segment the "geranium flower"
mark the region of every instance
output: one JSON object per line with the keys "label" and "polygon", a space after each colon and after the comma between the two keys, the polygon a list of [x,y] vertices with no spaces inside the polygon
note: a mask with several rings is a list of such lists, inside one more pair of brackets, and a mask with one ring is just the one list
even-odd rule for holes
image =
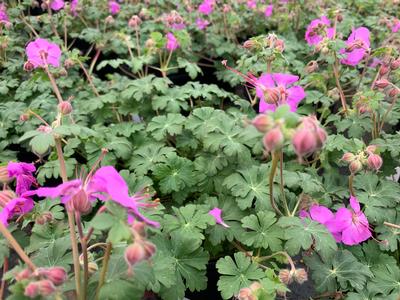
{"label": "geranium flower", "polygon": [[209,211],[209,214],[215,219],[216,223],[222,225],[224,227],[229,228],[230,226],[225,223],[222,218],[222,210],[220,208],[216,207]]}
{"label": "geranium flower", "polygon": [[206,20],[199,18],[197,18],[196,21],[196,25],[199,30],[204,30],[209,24],[210,23]]}
{"label": "geranium flower", "polygon": [[177,40],[173,34],[169,32],[168,34],[167,32],[167,38],[166,49],[170,50],[168,51],[173,51],[179,48],[179,44]]}
{"label": "geranium flower", "polygon": [[341,242],[341,235],[340,230],[337,226],[335,216],[333,212],[326,207],[321,205],[312,205],[310,208],[309,213],[305,211],[304,210],[300,211],[300,217],[303,218],[307,217],[325,226],[335,239],[337,242]]}
{"label": "geranium flower", "polygon": [[0,216],[0,221],[6,226],[8,226],[8,221],[17,215],[22,215],[29,212],[33,209],[34,205],[33,200],[27,197],[17,197],[13,192],[8,190],[0,191],[0,209],[1,207]]}
{"label": "geranium flower", "polygon": [[20,162],[9,162],[7,166],[8,177],[16,179],[16,193],[19,197],[24,193],[29,190],[32,185],[36,183],[36,178],[32,175],[36,170],[35,166],[32,164]]}
{"label": "geranium flower", "polygon": [[368,29],[364,27],[359,27],[361,28],[354,29],[350,35],[346,43],[348,48],[339,50],[341,54],[345,54],[346,57],[343,59],[341,59],[341,63],[344,64],[354,66],[358,64],[364,57],[370,45],[369,37],[370,39],[370,33]]}
{"label": "geranium flower", "polygon": [[391,29],[392,32],[395,33],[399,31],[400,29],[400,20],[396,18],[394,18],[393,21]]}
{"label": "geranium flower", "polygon": [[109,1],[108,4],[109,12],[113,15],[118,14],[120,11],[120,5],[115,1]]}
{"label": "geranium flower", "polygon": [[330,22],[328,18],[324,16],[320,17],[322,18],[312,20],[310,24],[308,26],[305,35],[305,39],[309,45],[316,45],[320,43],[326,37],[330,39],[333,38],[334,29],[330,27]]}
{"label": "geranium flower", "polygon": [[288,104],[293,112],[297,110],[297,107],[300,101],[306,96],[303,88],[299,86],[288,87],[300,79],[296,75],[278,73],[270,74],[265,73],[258,79],[255,84],[257,96],[260,98],[259,111],[261,113],[267,111],[275,111],[277,107],[283,104]]}
{"label": "geranium flower", "polygon": [[0,24],[3,24],[7,26],[10,25],[9,18],[6,11],[6,6],[2,3],[0,3]]}
{"label": "geranium flower", "polygon": [[63,0],[54,0],[52,1],[51,2],[50,7],[51,9],[56,11],[61,10],[64,6],[65,4]]}
{"label": "geranium flower", "polygon": [[336,213],[336,228],[341,231],[342,237],[341,239],[344,244],[349,245],[355,245],[360,243],[370,238],[372,235],[370,230],[368,221],[364,213],[361,211],[359,202],[353,195],[350,199],[350,203],[351,209],[343,207],[339,209]]}
{"label": "geranium flower", "polygon": [[140,201],[148,199],[149,197],[140,193],[130,196],[128,186],[119,173],[111,166],[104,166],[97,170],[93,176],[89,176],[86,180],[77,179],[65,182],[55,187],[43,187],[33,191],[26,192],[23,196],[29,196],[36,195],[40,197],[60,198],[62,203],[68,206],[69,202],[78,198],[88,200],[90,203],[98,199],[102,201],[107,201],[111,200],[128,209],[128,213],[133,213],[136,217],[153,226],[158,227],[159,223],[150,220],[141,214],[138,207],[148,207],[148,204],[139,202]]}
{"label": "geranium flower", "polygon": [[269,4],[266,8],[264,13],[265,17],[269,17],[272,16],[273,10],[273,4]]}
{"label": "geranium flower", "polygon": [[26,52],[29,62],[36,68],[40,67],[44,67],[47,65],[51,65],[55,67],[59,67],[60,65],[61,51],[58,45],[50,42],[45,39],[37,38],[36,40],[29,43],[26,48]]}
{"label": "geranium flower", "polygon": [[214,0],[205,0],[199,5],[198,10],[201,14],[207,15],[211,14],[213,10]]}

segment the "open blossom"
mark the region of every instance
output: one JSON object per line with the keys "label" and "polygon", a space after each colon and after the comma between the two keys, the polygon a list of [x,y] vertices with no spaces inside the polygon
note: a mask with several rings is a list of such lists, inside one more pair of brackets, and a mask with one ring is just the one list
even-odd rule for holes
{"label": "open blossom", "polygon": [[328,18],[324,16],[320,17],[322,18],[312,20],[310,24],[308,26],[305,35],[305,39],[309,45],[317,45],[325,38],[332,38],[333,36],[334,31],[332,27],[328,27],[330,26],[330,22]]}
{"label": "open blossom", "polygon": [[26,52],[29,62],[36,68],[40,67],[44,67],[47,65],[51,65],[55,67],[60,67],[61,50],[57,44],[49,42],[47,39],[37,38],[36,40],[29,43],[26,48]]}
{"label": "open blossom", "polygon": [[120,11],[120,5],[115,1],[109,1],[108,4],[109,12],[113,15],[118,14]]}
{"label": "open blossom", "polygon": [[56,11],[61,10],[64,6],[65,4],[63,0],[53,0],[50,5],[51,9]]}
{"label": "open blossom", "polygon": [[36,171],[36,167],[32,164],[20,162],[9,162],[7,166],[8,177],[16,180],[16,193],[19,197],[24,193],[29,190],[32,185],[36,183],[36,180],[32,174]]}
{"label": "open blossom", "polygon": [[340,60],[342,64],[354,66],[358,64],[364,57],[370,46],[370,33],[368,29],[364,27],[360,27],[353,30],[346,42],[347,48],[345,49],[341,49],[340,52],[341,54],[345,54],[345,58]]}
{"label": "open blossom", "polygon": [[198,10],[201,14],[208,15],[212,13],[214,4],[214,0],[205,0],[199,5]]}
{"label": "open blossom", "polygon": [[156,222],[150,220],[141,214],[138,207],[146,207],[150,205],[139,201],[147,200],[148,196],[138,193],[130,197],[128,186],[124,180],[114,168],[110,166],[104,166],[97,170],[94,175],[85,180],[77,179],[65,182],[55,187],[43,187],[36,190],[25,193],[24,196],[30,196],[35,195],[42,197],[56,198],[60,197],[62,203],[67,205],[75,204],[75,200],[86,200],[90,203],[98,199],[102,201],[107,201],[111,200],[128,209],[128,214],[132,214],[143,221],[150,225],[157,227],[160,225]]}
{"label": "open blossom", "polygon": [[196,21],[196,25],[199,30],[204,30],[209,24],[210,23],[206,20],[199,18],[197,18]]}
{"label": "open blossom", "polygon": [[271,111],[275,111],[277,107],[283,104],[288,104],[292,112],[296,111],[299,103],[306,96],[303,88],[299,86],[288,87],[300,79],[296,75],[278,73],[270,74],[265,73],[258,79],[255,86],[257,95],[260,99],[259,112]]}
{"label": "open blossom", "polygon": [[167,32],[167,38],[166,49],[170,50],[168,51],[173,51],[179,48],[179,44],[177,40],[173,34],[169,32],[168,34]]}
{"label": "open blossom", "polygon": [[355,245],[360,243],[370,238],[372,235],[370,230],[368,221],[364,213],[361,211],[359,202],[353,195],[350,199],[350,203],[351,209],[343,207],[339,209],[336,213],[336,228],[341,231],[342,236],[341,239],[342,242],[347,245]]}
{"label": "open blossom", "polygon": [[265,17],[269,17],[272,16],[273,10],[273,4],[269,4],[269,6],[268,4],[264,12]]}
{"label": "open blossom", "polygon": [[400,20],[396,18],[394,18],[393,21],[391,28],[391,31],[394,33],[398,32],[400,29]]}
{"label": "open blossom", "polygon": [[220,208],[216,207],[209,211],[209,213],[212,217],[213,216],[217,224],[219,224],[226,228],[231,227],[225,223],[222,218],[222,210]]}
{"label": "open blossom", "polygon": [[0,191],[0,209],[1,207],[0,216],[0,221],[6,226],[8,226],[8,221],[17,215],[22,215],[29,212],[33,209],[34,205],[33,200],[28,197],[17,197],[13,192],[8,190],[3,190],[5,191]]}

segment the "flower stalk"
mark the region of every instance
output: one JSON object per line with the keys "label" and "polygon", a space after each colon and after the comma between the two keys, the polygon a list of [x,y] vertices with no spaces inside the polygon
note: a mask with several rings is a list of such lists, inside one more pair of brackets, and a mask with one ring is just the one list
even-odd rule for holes
{"label": "flower stalk", "polygon": [[277,214],[282,216],[283,214],[277,206],[274,199],[273,190],[274,179],[276,172],[278,164],[279,159],[279,155],[277,152],[273,152],[272,155],[272,164],[269,176],[269,186],[270,200],[270,204]]}

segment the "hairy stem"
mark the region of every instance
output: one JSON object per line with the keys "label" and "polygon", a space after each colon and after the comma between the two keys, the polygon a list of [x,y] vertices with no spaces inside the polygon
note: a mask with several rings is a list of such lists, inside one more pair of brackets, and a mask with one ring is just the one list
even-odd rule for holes
{"label": "hairy stem", "polygon": [[349,190],[351,195],[354,196],[355,196],[355,194],[353,186],[354,174],[351,174],[349,177]]}
{"label": "hairy stem", "polygon": [[283,152],[281,149],[279,154],[280,168],[280,189],[282,198],[285,208],[287,215],[290,216],[290,211],[287,202],[284,189],[283,171]]}
{"label": "hairy stem", "polygon": [[273,186],[274,176],[275,176],[278,163],[279,159],[279,155],[276,154],[278,153],[273,152],[272,155],[272,164],[269,176],[269,184],[270,202],[272,207],[278,215],[283,215],[283,214],[277,206],[274,200],[273,190]]}
{"label": "hairy stem", "polygon": [[335,57],[335,61],[333,65],[333,71],[337,87],[341,101],[342,107],[345,114],[347,113],[347,107],[346,100],[342,87],[340,83],[339,66],[338,60],[335,53],[334,59]]}
{"label": "hairy stem", "polygon": [[96,292],[96,296],[95,299],[97,300],[99,299],[100,291],[105,281],[108,268],[109,261],[111,253],[112,247],[112,243],[108,241],[105,253],[103,259],[103,263],[101,272]]}
{"label": "hairy stem", "polygon": [[80,214],[76,212],[75,214],[76,216],[76,222],[80,239],[82,255],[83,257],[83,264],[84,276],[83,281],[82,300],[86,300],[89,276],[88,259],[87,242],[86,238],[83,232],[82,224]]}

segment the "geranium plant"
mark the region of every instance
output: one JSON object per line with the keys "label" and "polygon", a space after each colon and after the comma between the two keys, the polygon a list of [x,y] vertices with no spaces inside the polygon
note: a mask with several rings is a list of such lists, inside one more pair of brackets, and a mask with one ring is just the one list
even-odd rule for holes
{"label": "geranium plant", "polygon": [[0,183],[0,266],[2,270],[0,297],[7,299],[163,299],[167,300],[222,299],[256,300],[283,299],[398,299],[400,295],[399,245],[400,241],[399,179],[400,61],[400,2],[393,0],[371,1],[291,1],[201,0],[191,1],[157,0],[138,1],[132,0],[61,0],[21,1],[11,0],[0,3],[0,119]]}

